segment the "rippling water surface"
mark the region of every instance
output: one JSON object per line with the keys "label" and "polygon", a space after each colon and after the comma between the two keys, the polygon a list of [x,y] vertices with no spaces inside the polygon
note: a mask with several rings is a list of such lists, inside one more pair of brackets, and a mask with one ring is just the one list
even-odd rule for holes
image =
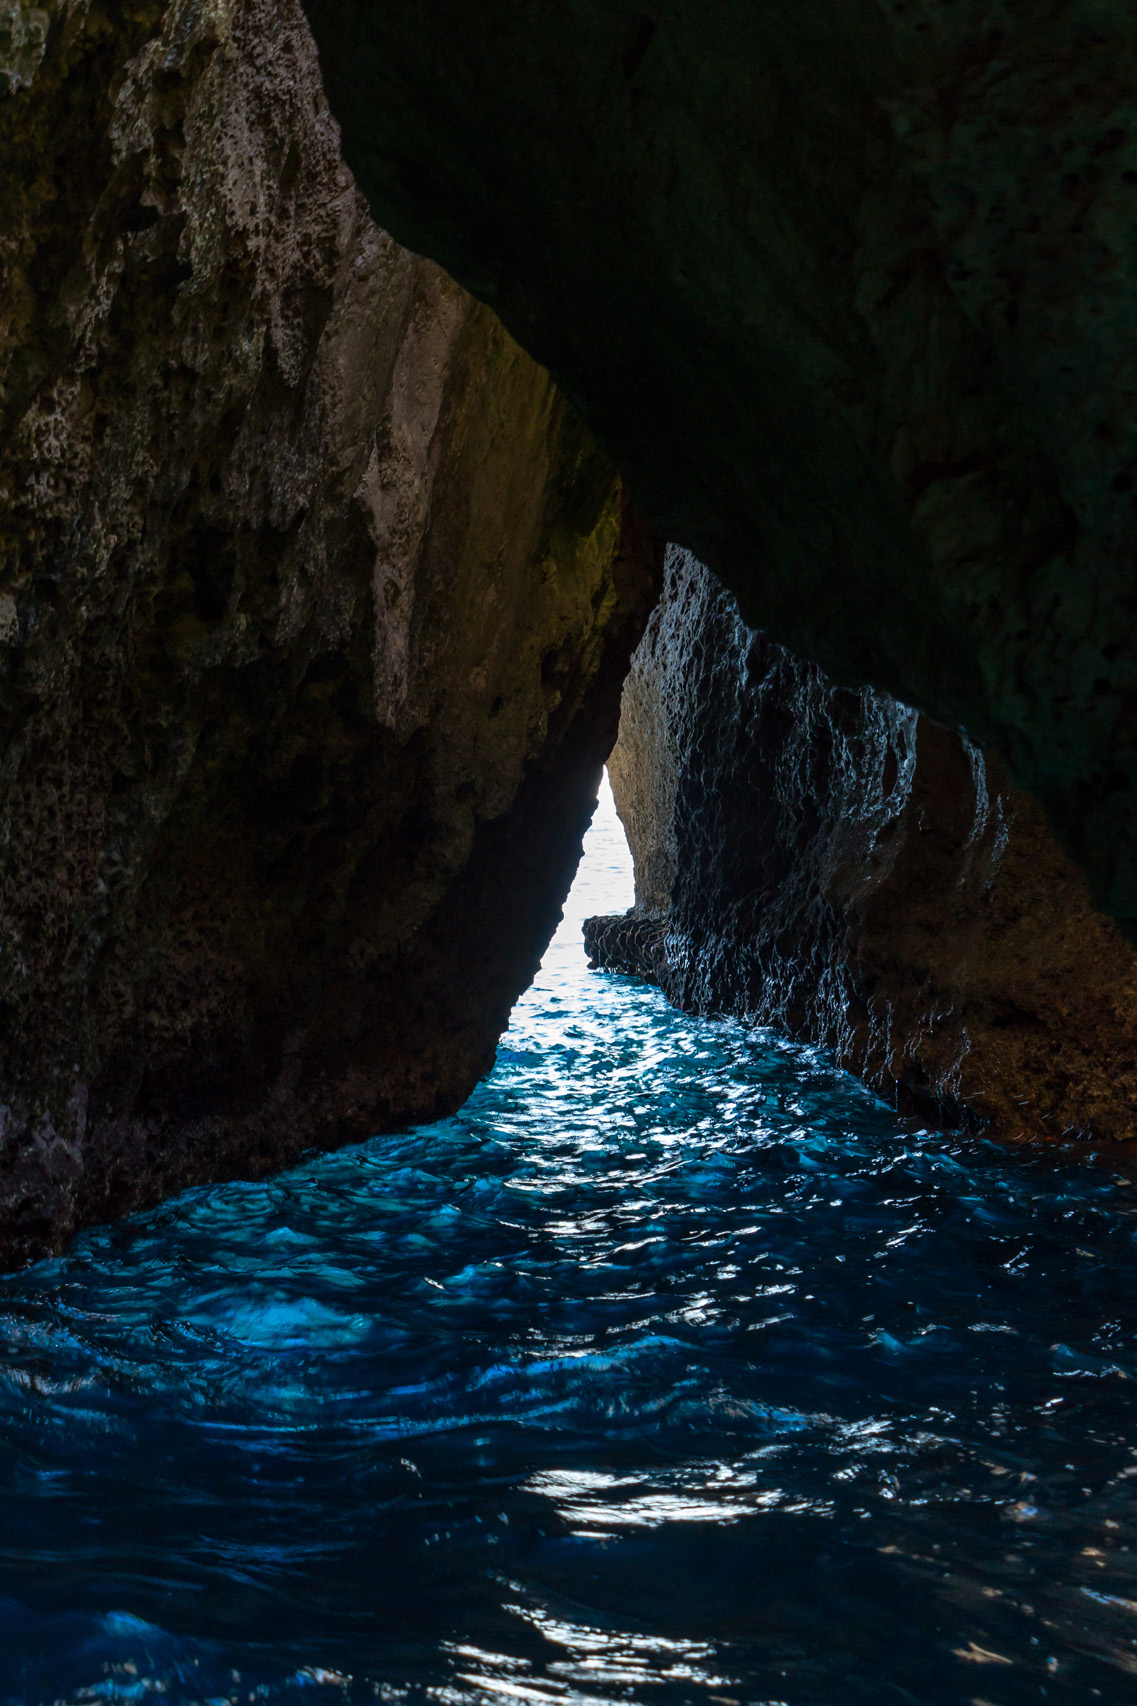
{"label": "rippling water surface", "polygon": [[584,968],[579,919],[628,904],[627,852],[605,801],[563,926],[484,1083],[456,1118],[320,1158],[271,1183],[210,1188],[80,1241],[68,1256],[0,1282],[0,1702],[47,1702],[660,1702],[733,1706],[1130,1701],[1137,1697],[1137,1371],[1137,1193],[1126,1170],[1072,1154],[1037,1158],[915,1129],[809,1051],[672,1013],[655,990]]}

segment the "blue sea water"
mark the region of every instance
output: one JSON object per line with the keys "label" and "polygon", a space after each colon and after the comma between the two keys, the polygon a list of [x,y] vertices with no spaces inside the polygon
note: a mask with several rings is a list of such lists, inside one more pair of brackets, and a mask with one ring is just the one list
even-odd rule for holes
{"label": "blue sea water", "polygon": [[579,920],[629,903],[627,851],[605,795],[563,926],[500,1048],[496,1069],[455,1118],[316,1159],[271,1182],[200,1189],[147,1215],[83,1236],[66,1256],[0,1281],[0,1703],[440,1702],[442,1706],[648,1706],[1005,1706],[1137,1699],[1137,1192],[1128,1165],[1069,1153],[1021,1153],[917,1128],[809,1051],[739,1027],[676,1015],[654,989],[585,968]]}

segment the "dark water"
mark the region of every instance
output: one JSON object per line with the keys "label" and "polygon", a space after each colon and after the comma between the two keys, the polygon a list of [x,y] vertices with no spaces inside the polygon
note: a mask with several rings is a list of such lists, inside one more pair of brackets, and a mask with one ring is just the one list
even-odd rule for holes
{"label": "dark water", "polygon": [[69,1256],[0,1283],[0,1702],[559,1702],[731,1706],[1129,1701],[1137,1698],[1137,1352],[1137,1191],[1123,1171],[1071,1155],[1043,1160],[915,1130],[808,1052],[672,1014],[654,991],[584,969],[573,920],[624,903],[623,850],[605,822],[538,984],[521,1003],[495,1072],[454,1120],[320,1159],[269,1185],[215,1187],[81,1242]]}

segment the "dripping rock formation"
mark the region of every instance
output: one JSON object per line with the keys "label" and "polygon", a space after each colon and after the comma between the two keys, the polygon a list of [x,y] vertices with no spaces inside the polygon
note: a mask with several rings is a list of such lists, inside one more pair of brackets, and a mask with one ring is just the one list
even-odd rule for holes
{"label": "dripping rock formation", "polygon": [[631,479],[640,504],[667,536],[693,548],[737,594],[744,619],[847,684],[881,687],[1001,755],[1088,874],[1094,897],[1131,932],[1137,930],[1137,324],[1137,11],[1129,0],[715,0],[585,0],[536,7],[523,0],[305,0],[349,160],[381,223],[416,251],[431,255],[497,311],[518,340],[554,373]]}
{"label": "dripping rock formation", "polygon": [[1124,1138],[1137,1136],[1137,953],[1090,904],[1083,876],[1056,844],[1035,802],[1012,788],[1003,767],[963,739],[876,690],[843,688],[742,623],[736,602],[689,554],[671,549],[662,597],[633,661],[609,775],[635,859],[636,906],[627,917],[589,920],[585,940],[594,962],[657,980],[673,1003],[692,1012],[729,1012],[818,1044],[904,1108],[941,1120],[975,1122],[1002,1136]]}
{"label": "dripping rock formation", "polygon": [[319,1145],[451,1110],[469,1093],[555,925],[618,716],[620,683],[656,587],[655,547],[630,518],[618,479],[546,375],[440,268],[400,250],[371,220],[341,157],[304,18],[294,0],[49,0],[0,10],[0,1263],[41,1255],[79,1225],[125,1212],[199,1180],[261,1173]]}

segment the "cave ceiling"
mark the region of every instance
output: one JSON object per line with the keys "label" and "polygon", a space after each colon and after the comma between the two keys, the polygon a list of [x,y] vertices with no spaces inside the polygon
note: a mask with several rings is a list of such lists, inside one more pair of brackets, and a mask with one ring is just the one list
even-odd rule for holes
{"label": "cave ceiling", "polygon": [[712,565],[737,594],[744,618],[847,682],[880,686],[1001,753],[1087,871],[1095,897],[1132,932],[1137,922],[1137,658],[1132,567],[1137,536],[1137,366],[1132,309],[1137,248],[1137,14],[1116,0],[816,0],[789,6],[743,0],[580,0],[539,7],[513,0],[305,0],[348,159],[380,223],[493,306],[520,342],[548,368],[620,462],[650,518]]}

